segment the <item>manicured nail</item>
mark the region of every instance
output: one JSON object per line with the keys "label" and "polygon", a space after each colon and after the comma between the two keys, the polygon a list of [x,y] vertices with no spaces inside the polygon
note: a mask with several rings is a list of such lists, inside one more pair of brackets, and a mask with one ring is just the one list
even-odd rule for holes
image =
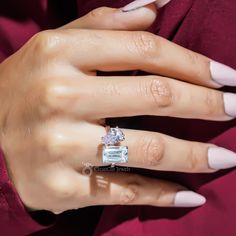
{"label": "manicured nail", "polygon": [[201,195],[196,193],[192,191],[178,191],[176,195],[174,201],[174,206],[179,207],[195,207],[200,206],[206,203],[206,198]]}
{"label": "manicured nail", "polygon": [[208,163],[210,168],[217,170],[231,168],[236,166],[236,153],[233,152],[224,148],[218,147],[210,147],[208,151]]}
{"label": "manicured nail", "polygon": [[232,117],[236,117],[236,94],[230,93],[224,93],[224,97],[223,95],[224,100],[225,112],[226,114]]}
{"label": "manicured nail", "polygon": [[215,61],[211,61],[210,64],[210,68],[212,79],[219,84],[229,86],[236,86],[236,70],[232,68],[221,63]]}
{"label": "manicured nail", "polygon": [[167,4],[170,0],[138,0],[134,1],[130,3],[124,7],[123,6],[122,11],[126,12],[138,9],[138,8],[148,5],[148,4],[156,2],[156,4],[158,7],[158,8],[162,7]]}

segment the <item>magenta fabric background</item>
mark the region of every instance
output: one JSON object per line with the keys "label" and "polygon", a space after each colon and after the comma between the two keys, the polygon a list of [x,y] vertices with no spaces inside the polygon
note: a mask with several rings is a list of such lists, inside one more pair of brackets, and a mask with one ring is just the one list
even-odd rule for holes
{"label": "magenta fabric background", "polygon": [[[235,225],[236,213],[236,171],[232,169],[227,171],[221,171],[213,175],[199,174],[184,174],[161,172],[150,172],[139,169],[141,173],[176,181],[206,196],[207,202],[204,206],[196,209],[184,209],[158,208],[142,206],[136,207],[115,206],[105,207],[94,235],[102,235],[106,236],[115,235],[135,235],[140,236],[144,235],[171,236],[206,236],[210,235],[219,236],[227,236],[236,235]],[[161,10],[157,20],[152,28],[152,32],[169,39],[185,47],[203,54],[211,58],[236,68],[236,0],[173,0],[166,7]],[[84,14],[99,6],[109,6],[120,7],[131,1],[92,0],[64,1],[44,0],[40,1],[20,0],[10,0],[0,4],[0,61],[13,53],[35,33],[42,29],[53,28]],[[129,127],[161,132],[185,139],[204,141],[210,140],[219,145],[236,151],[236,120],[229,122],[213,122],[167,118],[138,117],[129,120]],[[100,208],[90,208],[77,211],[69,212],[60,216],[56,224],[51,228],[33,235],[90,235],[99,214]],[[236,92],[236,88],[224,88],[224,90]],[[11,235],[17,235],[17,226]],[[21,232],[34,232],[29,230]],[[5,225],[6,230],[9,225]]]}

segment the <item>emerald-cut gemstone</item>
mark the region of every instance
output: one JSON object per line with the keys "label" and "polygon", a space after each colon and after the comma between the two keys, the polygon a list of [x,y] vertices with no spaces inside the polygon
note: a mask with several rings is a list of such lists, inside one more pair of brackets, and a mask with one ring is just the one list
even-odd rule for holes
{"label": "emerald-cut gemstone", "polygon": [[111,164],[122,163],[127,163],[128,161],[128,147],[126,146],[104,146],[103,149],[103,163]]}

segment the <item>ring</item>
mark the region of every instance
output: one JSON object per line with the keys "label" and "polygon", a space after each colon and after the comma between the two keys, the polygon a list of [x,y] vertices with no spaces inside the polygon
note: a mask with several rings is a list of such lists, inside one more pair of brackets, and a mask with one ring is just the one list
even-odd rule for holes
{"label": "ring", "polygon": [[110,128],[109,126],[106,127],[107,133],[106,135],[102,137],[103,151],[102,153],[103,163],[114,165],[118,163],[127,163],[128,161],[128,147],[126,146],[121,146],[120,143],[121,142],[125,140],[125,136],[121,129],[118,127],[114,128]]}

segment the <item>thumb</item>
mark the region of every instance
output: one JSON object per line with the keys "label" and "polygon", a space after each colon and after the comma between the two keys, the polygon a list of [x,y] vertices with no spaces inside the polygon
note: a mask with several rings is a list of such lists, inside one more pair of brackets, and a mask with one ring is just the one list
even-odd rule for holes
{"label": "thumb", "polygon": [[125,12],[120,9],[113,8],[103,7],[98,8],[90,12],[86,15],[60,28],[61,29],[77,28],[92,29],[115,30],[144,30],[150,27],[154,21],[157,15],[157,8],[155,4],[150,4],[150,5],[137,9],[133,11]]}

